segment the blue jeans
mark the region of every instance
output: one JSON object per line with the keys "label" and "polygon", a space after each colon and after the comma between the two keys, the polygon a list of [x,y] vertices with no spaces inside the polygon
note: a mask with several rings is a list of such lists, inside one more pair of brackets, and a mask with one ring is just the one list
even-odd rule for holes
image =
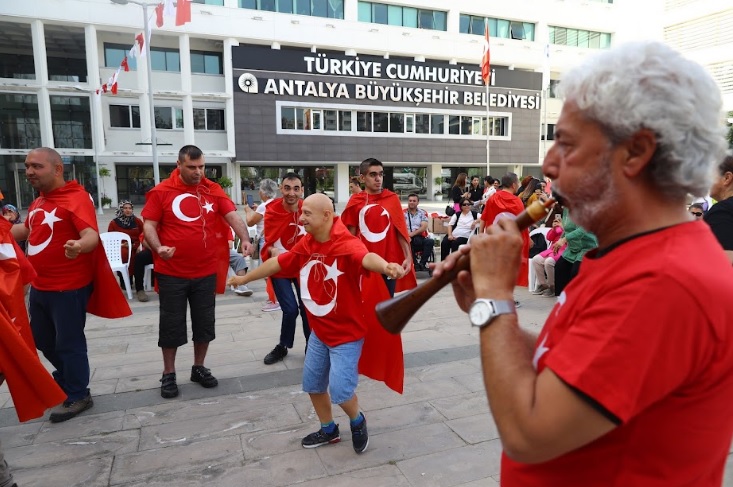
{"label": "blue jeans", "polygon": [[342,404],[353,397],[358,383],[358,365],[364,340],[363,338],[352,342],[348,342],[332,347],[325,344],[313,333],[308,345],[308,351],[305,358],[303,373],[303,391],[307,393],[319,394],[326,393],[328,388],[332,404]]}
{"label": "blue jeans", "polygon": [[[279,344],[288,348],[292,348],[294,344],[294,340],[296,325],[298,314],[300,314],[303,325],[303,331],[307,344],[310,334],[310,330],[304,306],[300,296],[300,290],[297,279],[279,278],[270,278],[279,304],[283,313],[281,327],[281,331]],[[294,284],[297,295],[297,300],[292,288]]]}
{"label": "blue jeans", "polygon": [[89,393],[90,370],[87,351],[87,346],[84,330],[86,319],[86,307],[92,291],[92,283],[82,288],[68,291],[43,291],[30,287],[29,308],[31,327],[36,346],[56,369],[53,374],[56,381],[67,395],[67,401],[72,402],[85,398]]}

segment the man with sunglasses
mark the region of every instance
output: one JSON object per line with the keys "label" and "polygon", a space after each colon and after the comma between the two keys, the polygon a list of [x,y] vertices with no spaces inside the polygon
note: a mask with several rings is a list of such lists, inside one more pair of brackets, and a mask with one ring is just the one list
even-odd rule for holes
{"label": "man with sunglasses", "polygon": [[692,203],[689,208],[689,213],[694,216],[696,220],[699,219],[703,218],[704,214],[704,210],[702,204],[698,203]]}

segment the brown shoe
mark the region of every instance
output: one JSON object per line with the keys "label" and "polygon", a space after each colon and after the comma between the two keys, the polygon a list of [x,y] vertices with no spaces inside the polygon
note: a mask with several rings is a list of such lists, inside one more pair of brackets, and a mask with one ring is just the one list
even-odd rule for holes
{"label": "brown shoe", "polygon": [[52,410],[49,419],[52,423],[57,423],[66,421],[74,417],[93,406],[93,401],[89,393],[85,398],[71,402],[66,401]]}
{"label": "brown shoe", "polygon": [[148,296],[144,290],[139,290],[141,291],[137,291],[136,296],[138,301],[141,302],[147,302],[149,301],[149,297]]}

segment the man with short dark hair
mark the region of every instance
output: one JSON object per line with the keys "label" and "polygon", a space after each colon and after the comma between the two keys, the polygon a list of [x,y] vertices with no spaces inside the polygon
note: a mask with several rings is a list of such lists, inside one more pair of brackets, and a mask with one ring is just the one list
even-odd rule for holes
{"label": "man with short dark hair", "polygon": [[[296,173],[289,172],[284,177],[280,186],[282,197],[273,200],[266,206],[264,220],[265,241],[261,253],[262,262],[289,251],[305,235],[305,231],[300,222],[302,204],[303,186],[301,177]],[[283,313],[279,341],[272,351],[265,356],[264,363],[270,365],[284,359],[294,344],[297,316],[301,316],[303,331],[306,342],[306,350],[310,332],[310,328],[298,285],[296,279],[286,278],[271,278],[272,283],[277,300]]]}
{"label": "man with short dark hair", "polygon": [[710,196],[717,201],[704,216],[705,222],[710,226],[713,233],[724,250],[730,261],[733,262],[733,156],[729,155],[717,166],[717,176],[710,190]]}
{"label": "man with short dark hair", "polygon": [[360,178],[365,187],[364,191],[352,195],[340,218],[352,234],[360,238],[370,252],[374,252],[389,262],[402,262],[406,275],[397,281],[383,277],[391,296],[397,291],[409,289],[416,286],[415,272],[410,272],[412,268],[412,255],[410,245],[410,238],[399,198],[396,194],[382,187],[384,176],[384,168],[382,162],[374,158],[369,158],[361,162],[359,170]]}
{"label": "man with short dark hair", "polygon": [[419,196],[414,193],[408,194],[408,206],[404,211],[404,217],[411,241],[411,249],[414,257],[420,254],[420,261],[415,263],[415,267],[416,271],[424,271],[428,269],[427,264],[433,248],[434,244],[433,240],[427,237],[428,220],[428,216],[425,210],[418,208]]}
{"label": "man with short dark hair", "polygon": [[217,387],[218,381],[204,365],[209,343],[215,339],[215,294],[224,292],[229,260],[229,226],[241,240],[243,256],[249,255],[252,249],[247,227],[236,212],[236,207],[220,186],[205,177],[205,157],[198,147],[186,144],[179,152],[177,166],[168,179],[161,182],[146,194],[146,203],[143,213],[145,238],[153,253],[160,298],[159,346],[162,350],[164,370],[161,380],[161,397],[168,398],[178,397],[175,363],[177,348],[187,343],[186,311],[190,305],[194,359],[190,379],[206,388]]}

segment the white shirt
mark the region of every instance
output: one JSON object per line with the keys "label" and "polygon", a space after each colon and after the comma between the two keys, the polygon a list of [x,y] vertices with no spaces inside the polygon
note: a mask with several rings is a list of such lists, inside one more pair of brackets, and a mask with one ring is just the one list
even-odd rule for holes
{"label": "white shirt", "polygon": [[257,239],[261,238],[263,234],[264,227],[264,223],[265,207],[275,198],[271,198],[266,201],[259,204],[255,211],[255,212],[263,216],[256,225]]}
{"label": "white shirt", "polygon": [[456,219],[458,218],[458,223],[454,230],[452,228],[452,233],[453,237],[458,238],[464,238],[468,239],[473,231],[472,227],[474,220],[472,213],[470,211],[466,214],[458,213],[452,216],[449,222],[449,227],[453,227],[456,223]]}
{"label": "white shirt", "polygon": [[481,202],[482,204],[486,204],[487,200],[496,192],[496,188],[492,185],[491,185],[483,193]]}

